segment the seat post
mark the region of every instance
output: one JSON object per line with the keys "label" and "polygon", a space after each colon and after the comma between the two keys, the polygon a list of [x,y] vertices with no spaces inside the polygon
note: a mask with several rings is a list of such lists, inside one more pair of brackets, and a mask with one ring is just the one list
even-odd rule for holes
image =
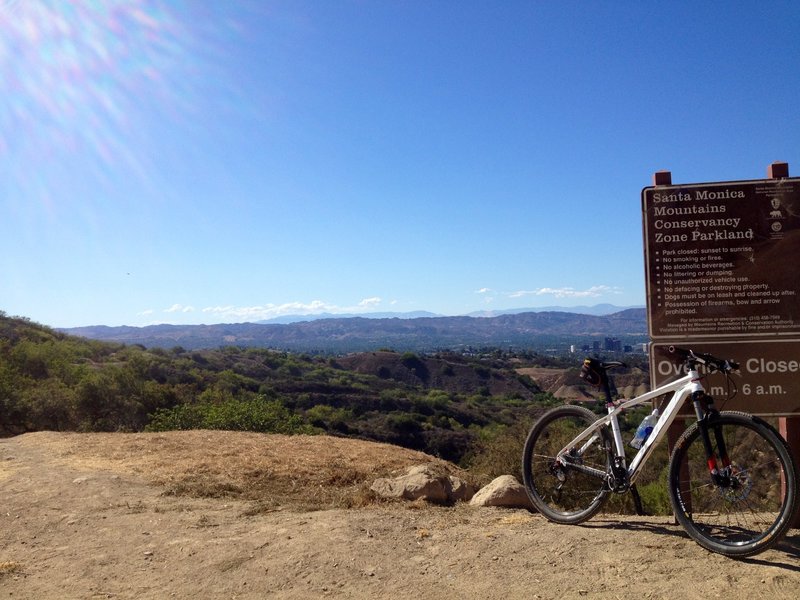
{"label": "seat post", "polygon": [[606,399],[606,404],[612,403],[612,398],[610,382],[610,378],[607,369],[603,367],[602,372],[602,389],[605,395]]}

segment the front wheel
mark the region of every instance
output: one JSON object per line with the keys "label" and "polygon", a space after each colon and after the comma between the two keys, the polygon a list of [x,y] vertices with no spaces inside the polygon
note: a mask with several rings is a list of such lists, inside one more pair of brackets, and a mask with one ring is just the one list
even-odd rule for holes
{"label": "front wheel", "polygon": [[[732,557],[746,557],[763,551],[776,544],[791,525],[798,493],[796,467],[785,442],[771,426],[759,418],[744,413],[723,412],[709,419],[709,437],[719,470],[714,475],[710,471],[700,427],[697,422],[686,430],[676,443],[669,464],[669,494],[676,518],[694,540],[708,550]],[[722,455],[720,443],[724,446],[727,456]]]}
{"label": "front wheel", "polygon": [[525,443],[522,462],[523,479],[528,496],[537,510],[550,521],[566,524],[575,524],[585,521],[595,514],[603,504],[609,492],[606,476],[609,471],[610,459],[611,437],[606,427],[602,427],[589,438],[568,449],[561,459],[556,456],[580,433],[596,421],[598,417],[586,408],[570,405],[564,405],[548,411],[533,426]]}

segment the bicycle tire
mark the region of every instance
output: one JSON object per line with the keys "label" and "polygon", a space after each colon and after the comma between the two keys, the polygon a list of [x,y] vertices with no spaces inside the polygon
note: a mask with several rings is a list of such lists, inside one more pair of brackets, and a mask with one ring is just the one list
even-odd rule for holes
{"label": "bicycle tire", "polygon": [[[575,470],[566,465],[556,465],[555,455],[582,431],[597,420],[598,416],[585,408],[573,405],[564,405],[548,411],[532,426],[525,443],[522,460],[523,479],[527,494],[535,508],[550,521],[563,524],[578,524],[591,518],[603,505],[610,491],[605,478],[591,475]],[[580,456],[575,452],[576,462],[596,469],[604,474],[609,472],[610,462],[611,435],[606,427],[602,427],[593,441]]]}
{"label": "bicycle tire", "polygon": [[[669,494],[676,519],[693,539],[706,549],[729,557],[742,558],[759,553],[775,545],[792,524],[798,494],[797,469],[786,443],[773,427],[761,419],[740,412],[723,412],[710,419],[710,428],[720,427],[731,464],[730,476],[722,483],[713,481],[708,466],[699,424],[695,423],[684,432],[676,443],[669,463]],[[713,429],[710,436],[715,455],[718,449]]]}

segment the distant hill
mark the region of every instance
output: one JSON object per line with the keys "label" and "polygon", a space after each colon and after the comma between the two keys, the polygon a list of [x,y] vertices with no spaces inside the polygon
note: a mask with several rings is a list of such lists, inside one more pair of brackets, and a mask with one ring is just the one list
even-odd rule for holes
{"label": "distant hill", "polygon": [[481,317],[491,317],[510,314],[517,314],[529,312],[564,312],[568,313],[601,316],[609,315],[631,309],[645,309],[642,305],[622,307],[606,303],[589,306],[585,305],[570,307],[553,306],[534,308],[525,308],[501,310],[490,310],[478,311],[470,313],[466,316]]}
{"label": "distant hill", "polygon": [[493,317],[470,317],[366,318],[362,317],[332,318],[286,324],[270,324],[252,323],[205,325],[155,325],[144,327],[117,327],[97,326],[61,329],[63,332],[92,339],[166,348],[180,346],[188,350],[232,346],[259,347],[306,352],[341,352],[368,351],[384,348],[399,350],[425,351],[441,349],[462,349],[466,347],[510,347],[533,349],[582,343],[608,336],[618,337],[628,342],[646,341],[647,326],[645,308],[634,308],[602,316],[552,311],[502,315]]}
{"label": "distant hill", "polygon": [[297,322],[312,321],[327,319],[353,318],[358,317],[375,319],[392,318],[408,319],[430,317],[438,317],[443,316],[438,314],[425,311],[415,311],[411,312],[381,312],[357,314],[341,314],[327,313],[286,315],[270,319],[255,322],[261,324],[288,324]]}
{"label": "distant hill", "polygon": [[[433,317],[441,317],[445,315],[424,311],[414,311],[412,312],[379,312],[352,314],[340,314],[328,313],[283,315],[279,317],[257,321],[260,324],[287,324],[305,321],[312,321],[335,318],[353,318],[357,317],[373,319],[379,319],[394,318],[407,319]],[[601,316],[615,313],[634,308],[645,308],[641,305],[622,307],[606,303],[589,306],[561,307],[563,306],[534,307],[500,310],[486,310],[469,313],[464,316],[477,317],[492,317],[509,314],[517,314],[529,312],[563,312]]]}
{"label": "distant hill", "polygon": [[518,373],[514,369],[502,368],[490,363],[477,363],[454,354],[420,357],[413,353],[402,354],[389,351],[375,351],[350,354],[335,360],[334,364],[338,367],[357,373],[375,376],[383,380],[389,380],[420,388],[444,390],[451,393],[471,394],[480,390],[490,395],[501,396],[512,396],[529,400],[536,393],[543,390],[533,381],[518,377]]}

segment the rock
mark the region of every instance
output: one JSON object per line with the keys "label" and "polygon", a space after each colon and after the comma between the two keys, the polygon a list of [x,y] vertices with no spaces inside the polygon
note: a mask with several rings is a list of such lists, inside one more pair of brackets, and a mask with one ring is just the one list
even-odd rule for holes
{"label": "rock", "polygon": [[474,487],[458,477],[453,476],[449,476],[447,484],[449,484],[448,495],[451,502],[468,501],[474,495],[475,491]]}
{"label": "rock", "polygon": [[480,489],[471,499],[470,504],[476,506],[492,506],[512,508],[525,508],[531,510],[535,510],[528,497],[524,487],[518,482],[514,476],[508,475],[504,475],[495,479],[487,485]]}
{"label": "rock", "polygon": [[409,468],[405,475],[393,479],[383,478],[375,480],[370,489],[380,496],[386,498],[413,500],[421,499],[427,501],[437,503],[451,503],[461,500],[467,500],[473,495],[473,489],[468,483],[456,477],[439,473],[432,467],[428,465],[421,465]]}

